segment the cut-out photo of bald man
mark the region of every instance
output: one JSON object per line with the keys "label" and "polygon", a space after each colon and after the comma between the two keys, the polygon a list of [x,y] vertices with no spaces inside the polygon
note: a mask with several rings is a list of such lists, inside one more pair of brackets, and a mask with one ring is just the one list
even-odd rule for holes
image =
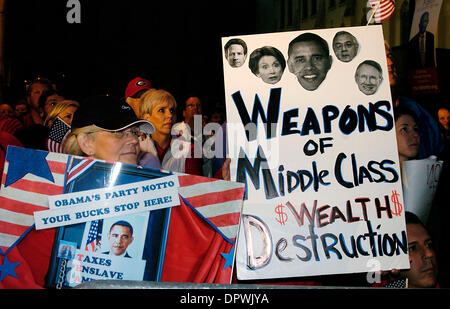
{"label": "cut-out photo of bald man", "polygon": [[296,76],[298,81],[303,88],[309,91],[313,91],[317,89],[325,79],[328,72],[332,64],[332,58],[330,54],[328,44],[324,39],[317,35],[312,33],[305,33],[296,37],[290,42],[288,50],[288,67],[290,72]]}
{"label": "cut-out photo of bald man", "polygon": [[367,95],[372,95],[376,93],[379,87],[383,80],[382,73],[382,69],[379,63],[375,61],[371,60],[364,60],[357,68],[355,74],[355,80],[358,86],[359,90],[363,93]]}

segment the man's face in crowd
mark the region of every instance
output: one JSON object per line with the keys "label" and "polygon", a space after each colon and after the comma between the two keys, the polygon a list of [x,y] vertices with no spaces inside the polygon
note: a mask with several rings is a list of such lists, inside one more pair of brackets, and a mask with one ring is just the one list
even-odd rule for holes
{"label": "man's face in crowd", "polygon": [[50,96],[49,96],[44,104],[44,111],[45,115],[48,115],[54,108],[57,104],[57,103],[62,101],[65,98],[56,94],[55,94]]}
{"label": "man's face in crowd", "polygon": [[183,112],[183,116],[185,120],[185,121],[190,127],[191,132],[194,132],[194,116],[197,115],[201,115],[202,113],[202,104],[199,98],[197,97],[190,97],[186,102],[185,110]]}
{"label": "man's face in crowd", "polygon": [[24,103],[25,104],[20,104],[16,105],[15,110],[15,115],[16,117],[20,117],[28,112],[28,109],[26,104]]}
{"label": "man's face in crowd", "polygon": [[449,129],[450,113],[448,109],[446,108],[442,108],[438,110],[438,119],[439,121],[446,130],[450,130]]}
{"label": "man's face in crowd", "polygon": [[311,91],[317,89],[326,77],[328,71],[331,67],[331,58],[320,45],[319,43],[312,41],[308,41],[306,42],[298,42],[294,44],[290,53],[288,60],[289,71],[295,75],[296,75],[297,79],[304,89]]}
{"label": "man's face in crowd", "polygon": [[40,83],[35,83],[31,85],[30,86],[30,91],[28,99],[28,103],[32,108],[37,109],[39,108],[39,99],[41,95],[44,91],[49,90],[48,86],[44,84]]}
{"label": "man's face in crowd", "polygon": [[388,71],[390,86],[395,86],[397,83],[398,75],[396,65],[395,67],[394,57],[391,51],[385,46],[386,57],[387,63]]}
{"label": "man's face in crowd", "polygon": [[438,269],[436,260],[436,256],[433,248],[431,239],[425,228],[419,224],[408,224],[406,225],[408,241],[408,247],[410,263],[410,269],[402,273],[408,277],[408,287],[413,288],[431,288],[436,286],[437,282]]}
{"label": "man's face in crowd", "polygon": [[242,66],[244,63],[246,58],[246,54],[244,52],[244,48],[242,45],[238,44],[232,44],[227,50],[227,59],[231,67],[237,68],[238,67]]}
{"label": "man's face in crowd", "polygon": [[10,117],[14,117],[14,112],[11,106],[7,104],[1,104],[0,107],[0,114],[4,114]]}

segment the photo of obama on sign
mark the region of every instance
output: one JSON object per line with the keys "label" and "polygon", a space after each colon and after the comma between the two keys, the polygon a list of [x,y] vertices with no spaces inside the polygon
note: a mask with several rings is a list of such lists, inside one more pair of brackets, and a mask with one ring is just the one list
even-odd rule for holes
{"label": "photo of obama on sign", "polygon": [[289,71],[295,75],[298,81],[303,88],[309,91],[313,91],[317,89],[325,79],[327,74],[331,67],[332,63],[332,58],[330,54],[328,44],[324,39],[317,35],[312,33],[305,33],[298,36],[290,42],[288,52],[288,65]]}

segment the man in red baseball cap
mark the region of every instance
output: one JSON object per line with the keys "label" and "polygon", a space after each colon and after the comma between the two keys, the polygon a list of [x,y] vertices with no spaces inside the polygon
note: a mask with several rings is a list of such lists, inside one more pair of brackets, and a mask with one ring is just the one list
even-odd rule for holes
{"label": "man in red baseball cap", "polygon": [[128,83],[127,87],[125,91],[125,98],[126,102],[130,105],[138,118],[140,117],[139,112],[140,96],[147,90],[152,88],[150,81],[141,77],[136,77]]}

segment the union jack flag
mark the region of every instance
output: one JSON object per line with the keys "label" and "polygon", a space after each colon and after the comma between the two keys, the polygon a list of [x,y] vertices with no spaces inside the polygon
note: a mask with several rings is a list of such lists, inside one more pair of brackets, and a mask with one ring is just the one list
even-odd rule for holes
{"label": "union jack flag", "polygon": [[67,171],[66,181],[66,185],[67,185],[79,177],[93,165],[97,162],[93,159],[84,158],[76,157],[71,157],[70,160],[69,164],[70,168],[68,172]]}
{"label": "union jack flag", "polygon": [[372,8],[374,12],[373,13],[373,18],[375,22],[376,23],[380,23],[390,18],[393,13],[395,9],[395,1],[393,0],[369,0],[368,3]]}

